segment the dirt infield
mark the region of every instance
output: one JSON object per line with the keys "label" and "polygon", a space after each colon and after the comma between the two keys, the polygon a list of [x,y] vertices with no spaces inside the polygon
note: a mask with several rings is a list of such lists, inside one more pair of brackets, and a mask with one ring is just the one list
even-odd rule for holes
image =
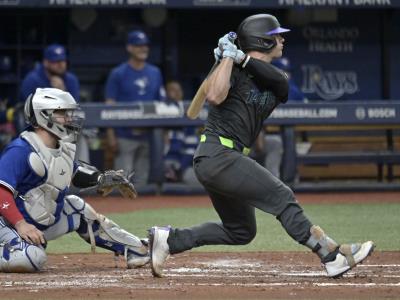
{"label": "dirt infield", "polygon": [[[128,270],[123,267],[122,261],[119,262],[120,267],[116,269],[113,254],[79,254],[49,255],[49,261],[45,270],[37,274],[0,274],[0,299],[183,299],[364,299],[400,299],[400,251],[394,252],[376,252],[361,265],[340,279],[328,279],[325,275],[317,257],[311,253],[287,252],[217,253],[185,253],[171,257],[166,266],[166,277],[159,279],[153,278],[148,266],[140,269]],[[135,201],[126,201],[118,198],[110,199],[88,199],[100,212],[118,212],[132,210],[166,207],[202,207],[211,205],[206,197],[143,197]],[[326,202],[333,203],[347,201],[355,202],[368,201],[391,202],[400,201],[400,193],[385,193],[369,194],[315,194],[309,195],[299,194],[300,203]]]}
{"label": "dirt infield", "polygon": [[152,277],[148,267],[134,270],[115,268],[112,254],[99,254],[51,255],[47,269],[39,274],[0,274],[0,299],[212,299],[366,299],[395,299],[400,296],[400,252],[375,253],[362,265],[341,279],[327,279],[314,254],[299,253],[259,252],[254,253],[190,253],[174,256],[167,262],[165,278],[157,279]]}

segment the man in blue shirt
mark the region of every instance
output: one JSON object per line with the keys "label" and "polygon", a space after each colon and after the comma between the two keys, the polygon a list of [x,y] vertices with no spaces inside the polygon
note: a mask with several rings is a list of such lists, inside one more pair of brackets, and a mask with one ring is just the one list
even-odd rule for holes
{"label": "man in blue shirt", "polygon": [[43,55],[43,62],[27,74],[22,83],[21,90],[21,101],[25,101],[28,96],[38,88],[52,87],[67,91],[79,102],[79,82],[77,77],[72,73],[67,71],[67,57],[65,48],[61,45],[57,44],[52,44],[45,48]]}
{"label": "man in blue shirt", "polygon": [[[163,85],[163,79],[159,68],[146,62],[149,54],[149,40],[147,36],[143,31],[136,30],[129,33],[127,43],[126,49],[129,55],[128,61],[124,62],[113,69],[109,75],[105,88],[106,103],[112,104],[117,102],[122,103],[129,103],[143,101],[165,100],[165,91]],[[107,138],[109,149],[116,155],[114,163],[114,168],[119,169],[123,169],[127,172],[131,172],[134,170],[136,175],[135,180],[138,185],[147,184],[150,166],[149,159],[149,135],[147,130],[128,128],[124,128],[108,129],[107,134]]]}
{"label": "man in blue shirt", "polygon": [[[56,44],[51,44],[44,49],[43,56],[43,62],[27,74],[22,83],[20,97],[21,95],[21,101],[25,101],[29,95],[33,93],[38,88],[44,88],[48,87],[57,88],[61,90],[69,92],[73,96],[75,100],[79,102],[79,93],[80,85],[77,76],[67,70],[67,57],[66,50],[62,45]],[[88,142],[82,134],[78,139],[77,153],[76,155],[78,159],[88,163],[90,162]]]}

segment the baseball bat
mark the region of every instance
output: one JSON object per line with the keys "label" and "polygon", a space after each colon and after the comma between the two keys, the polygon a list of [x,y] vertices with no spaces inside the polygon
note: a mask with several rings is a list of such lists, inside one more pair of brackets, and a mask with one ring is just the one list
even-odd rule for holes
{"label": "baseball bat", "polygon": [[[196,119],[198,116],[205,102],[206,98],[206,82],[207,78],[211,75],[220,62],[216,61],[210,70],[206,77],[201,84],[192,100],[190,105],[186,113],[187,117],[190,119]],[[233,42],[234,42],[237,36],[235,32],[229,32],[229,39]]]}

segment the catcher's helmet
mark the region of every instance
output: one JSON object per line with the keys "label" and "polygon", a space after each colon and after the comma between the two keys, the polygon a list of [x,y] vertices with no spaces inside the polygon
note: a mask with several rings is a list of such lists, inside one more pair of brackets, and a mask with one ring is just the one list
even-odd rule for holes
{"label": "catcher's helmet", "polygon": [[[25,119],[27,123],[34,127],[41,127],[50,132],[60,139],[70,142],[75,142],[82,127],[83,119],[82,114],[78,114],[79,107],[78,105],[70,93],[54,88],[37,88],[35,92],[29,95],[25,103],[24,110]],[[57,110],[61,110],[65,111],[65,117],[63,122],[59,122],[53,114]]]}
{"label": "catcher's helmet", "polygon": [[280,24],[275,16],[268,14],[258,14],[245,18],[239,26],[237,31],[238,35],[238,43],[240,48],[244,51],[255,50],[263,52],[267,52],[277,45],[273,35],[283,33],[291,30],[280,27]]}

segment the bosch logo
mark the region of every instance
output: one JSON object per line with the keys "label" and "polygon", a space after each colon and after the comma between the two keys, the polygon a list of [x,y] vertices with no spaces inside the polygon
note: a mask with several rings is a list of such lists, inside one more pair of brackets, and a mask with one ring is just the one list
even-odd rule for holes
{"label": "bosch logo", "polygon": [[362,107],[358,107],[357,109],[356,107],[355,114],[356,118],[360,120],[366,119],[365,118],[367,114],[366,115],[366,110]]}

